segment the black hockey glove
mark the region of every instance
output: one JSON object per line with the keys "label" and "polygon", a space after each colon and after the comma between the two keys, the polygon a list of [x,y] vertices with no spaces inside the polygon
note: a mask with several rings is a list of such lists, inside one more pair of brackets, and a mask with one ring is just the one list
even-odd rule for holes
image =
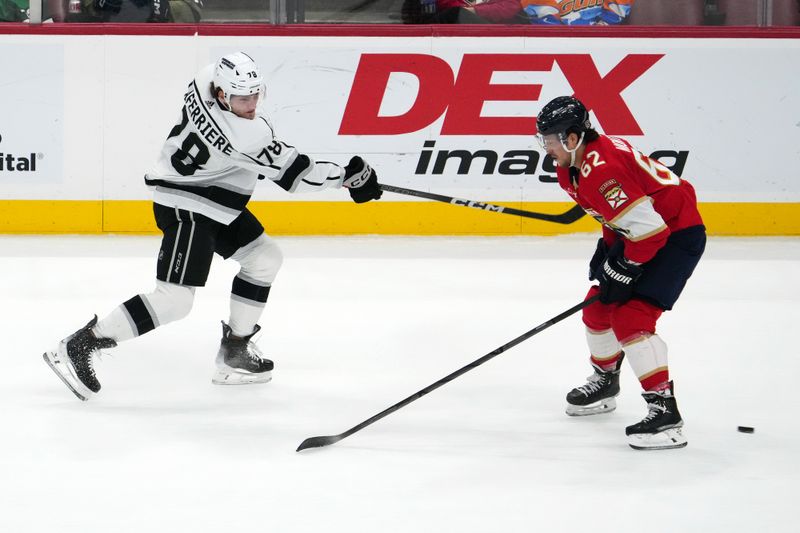
{"label": "black hockey glove", "polygon": [[598,241],[596,249],[589,263],[589,279],[590,281],[599,279],[598,271],[601,266],[609,255],[622,255],[624,248],[624,242],[619,240],[614,242],[610,248],[607,244],[602,236]]}
{"label": "black hockey glove", "polygon": [[343,186],[347,188],[352,198],[355,203],[363,203],[381,198],[382,194],[377,178],[376,172],[359,156],[354,156],[344,168],[345,174]]}
{"label": "black hockey glove", "polygon": [[596,273],[600,286],[600,301],[605,304],[619,303],[623,303],[627,301],[631,298],[636,283],[643,271],[642,267],[627,260],[620,254],[610,254]]}
{"label": "black hockey glove", "polygon": [[106,11],[114,14],[118,14],[120,12],[122,4],[124,0],[94,0],[93,4],[96,11]]}
{"label": "black hockey glove", "polygon": [[597,279],[597,270],[605,260],[608,254],[608,247],[605,242],[605,241],[602,237],[598,240],[596,249],[589,263],[589,280],[591,281]]}

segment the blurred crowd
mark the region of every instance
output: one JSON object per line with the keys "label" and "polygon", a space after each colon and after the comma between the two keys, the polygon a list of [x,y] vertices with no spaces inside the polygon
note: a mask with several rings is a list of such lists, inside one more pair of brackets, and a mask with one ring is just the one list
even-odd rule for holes
{"label": "blurred crowd", "polygon": [[132,22],[174,22],[195,23],[201,20],[202,0],[70,0],[68,4],[67,20],[72,21],[90,22],[99,21]]}
{"label": "blurred crowd", "polygon": [[[202,11],[202,0],[42,0],[42,21],[73,22],[171,22],[194,23],[200,22]],[[30,0],[0,0],[0,21],[13,22],[26,22],[29,18]]]}
{"label": "blurred crowd", "polygon": [[[694,26],[698,25],[787,26],[800,25],[800,0],[437,0],[283,0],[281,9],[286,11],[280,23],[359,23],[452,24],[507,24],[587,26],[600,26],[620,24]],[[179,23],[220,22],[277,23],[271,19],[273,3],[267,0],[204,0],[176,0],[32,0],[42,3],[42,20],[48,22],[174,22]],[[26,22],[29,18],[29,0],[0,0],[0,22]]]}
{"label": "blurred crowd", "polygon": [[488,23],[503,24],[528,23],[551,25],[600,25],[617,24],[623,21],[628,15],[634,0],[405,0],[403,7],[403,21],[407,23]]}

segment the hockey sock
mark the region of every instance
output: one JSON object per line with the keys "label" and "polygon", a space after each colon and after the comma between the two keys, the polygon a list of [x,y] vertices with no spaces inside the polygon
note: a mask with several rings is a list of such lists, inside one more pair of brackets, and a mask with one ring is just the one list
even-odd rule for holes
{"label": "hockey sock", "polygon": [[603,331],[596,331],[586,327],[586,337],[591,356],[591,363],[605,371],[609,371],[615,369],[622,353],[620,344],[611,329]]}
{"label": "hockey sock", "polygon": [[240,273],[233,280],[230,302],[230,317],[229,322],[233,335],[240,337],[250,335],[254,330],[257,323],[263,312],[271,286],[261,286],[242,279]]}
{"label": "hockey sock", "polygon": [[668,384],[669,379],[668,360],[668,351],[667,346],[661,338],[655,334],[644,333],[623,343],[624,350],[631,366],[645,391],[662,391]]}
{"label": "hockey sock", "polygon": [[109,338],[114,340],[118,343],[144,334],[161,325],[183,318],[188,314],[192,307],[195,288],[168,283],[157,280],[155,289],[152,293],[136,295],[116,308],[93,328],[95,335],[100,338]]}
{"label": "hockey sock", "polygon": [[262,314],[273,282],[282,263],[282,255],[276,243],[266,235],[262,233],[258,238],[236,251],[231,258],[240,263],[241,269],[233,281],[231,292],[229,325],[234,335],[239,337],[250,335]]}
{"label": "hockey sock", "polygon": [[114,340],[118,343],[137,336],[138,334],[134,329],[129,318],[124,309],[124,304],[112,310],[110,314],[98,322],[92,330],[96,337],[101,338],[109,338]]}

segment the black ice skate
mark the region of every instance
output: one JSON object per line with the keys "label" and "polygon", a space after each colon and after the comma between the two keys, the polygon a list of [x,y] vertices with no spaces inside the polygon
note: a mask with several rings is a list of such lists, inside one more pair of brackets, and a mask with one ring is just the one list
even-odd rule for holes
{"label": "black ice skate", "polygon": [[626,428],[626,433],[631,447],[638,450],[650,450],[679,448],[687,446],[687,441],[682,432],[683,421],[677,407],[676,399],[673,394],[673,383],[669,381],[669,388],[660,392],[646,392],[642,394],[647,403],[648,413],[642,421]]}
{"label": "black ice skate", "polygon": [[86,401],[94,394],[100,390],[101,386],[95,375],[92,360],[93,356],[99,355],[101,349],[113,348],[117,345],[114,340],[107,338],[97,338],[90,329],[97,324],[97,315],[85,326],[61,341],[56,351],[43,353],[43,358],[65,384],[79,399]]}
{"label": "black ice skate", "polygon": [[616,409],[615,397],[620,393],[619,376],[624,356],[624,352],[620,357],[614,369],[606,372],[594,364],[594,373],[587,378],[587,383],[574,389],[568,393],[566,413],[571,416],[584,416],[610,412]]}
{"label": "black ice skate", "polygon": [[275,366],[272,361],[264,358],[262,353],[255,343],[250,340],[261,328],[257,324],[252,334],[241,338],[233,336],[231,328],[222,321],[223,334],[216,360],[217,371],[212,379],[212,383],[220,385],[237,385],[269,382],[272,377],[271,372]]}

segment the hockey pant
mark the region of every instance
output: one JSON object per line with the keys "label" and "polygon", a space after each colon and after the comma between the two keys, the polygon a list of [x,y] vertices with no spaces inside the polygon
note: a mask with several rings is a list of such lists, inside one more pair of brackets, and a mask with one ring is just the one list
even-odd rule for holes
{"label": "hockey pant", "polygon": [[[257,239],[235,251],[231,257],[241,265],[240,271],[234,278],[231,291],[229,324],[235,336],[243,336],[251,334],[263,312],[271,286],[282,263],[282,255],[276,243],[263,232]],[[160,326],[187,317],[193,305],[195,287],[157,280],[155,290],[150,293],[137,295],[120,305],[94,327],[96,336],[112,339],[119,342],[142,335]]]}

